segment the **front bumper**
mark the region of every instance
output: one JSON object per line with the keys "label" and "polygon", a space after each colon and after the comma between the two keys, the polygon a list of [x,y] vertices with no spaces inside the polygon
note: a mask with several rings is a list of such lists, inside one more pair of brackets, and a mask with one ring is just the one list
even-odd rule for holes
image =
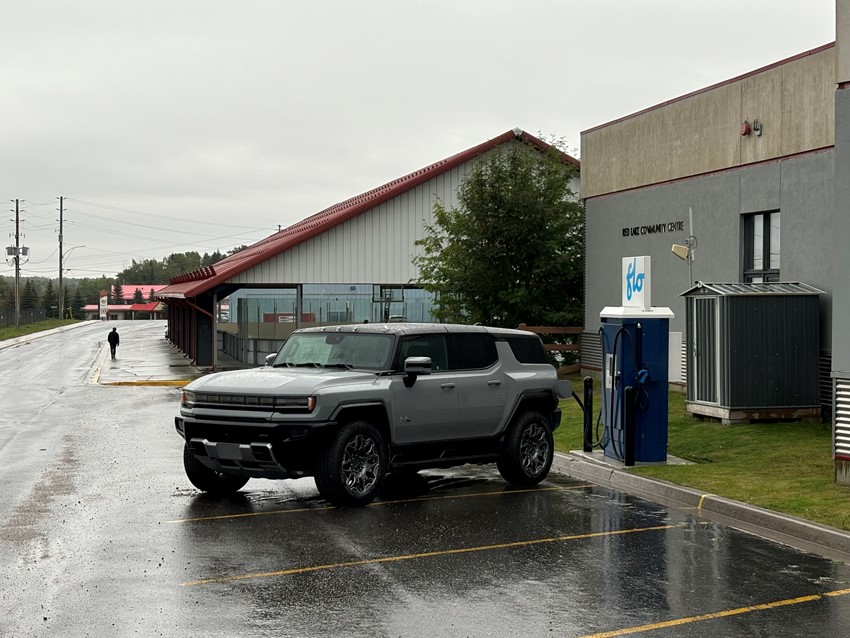
{"label": "front bumper", "polygon": [[203,422],[178,416],[175,420],[175,428],[199,462],[213,470],[224,474],[260,478],[291,478],[313,474],[308,459],[312,457],[311,451],[319,442],[321,433],[336,422],[271,424],[255,424],[219,422],[215,423]]}

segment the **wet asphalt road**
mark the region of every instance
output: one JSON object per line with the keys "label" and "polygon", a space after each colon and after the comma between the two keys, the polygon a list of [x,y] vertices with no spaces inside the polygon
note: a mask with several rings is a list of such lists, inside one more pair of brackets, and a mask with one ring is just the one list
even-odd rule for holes
{"label": "wet asphalt road", "polygon": [[[850,568],[666,508],[557,475],[532,490],[511,490],[492,467],[462,467],[389,482],[380,500],[362,509],[337,509],[320,500],[311,479],[277,482],[252,480],[236,497],[216,501],[197,492],[183,476],[180,439],[172,427],[179,391],[168,387],[105,386],[89,383],[103,353],[104,327],[95,324],[0,352],[0,560],[0,636],[616,636],[850,636]],[[161,338],[161,322],[122,323],[122,341]]]}

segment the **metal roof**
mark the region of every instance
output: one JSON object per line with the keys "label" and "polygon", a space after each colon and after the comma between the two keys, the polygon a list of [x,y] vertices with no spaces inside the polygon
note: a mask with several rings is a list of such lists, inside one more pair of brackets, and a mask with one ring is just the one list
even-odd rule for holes
{"label": "metal roof", "polygon": [[[542,140],[519,129],[514,129],[492,139],[362,194],[334,205],[286,228],[210,266],[172,278],[169,285],[154,294],[159,299],[174,299],[193,298],[272,257],[355,217],[498,146],[515,139],[525,142],[543,152],[554,148]],[[565,162],[579,166],[581,162],[562,152]]]}
{"label": "metal roof", "polygon": [[695,286],[680,294],[682,296],[711,293],[720,296],[745,296],[768,295],[816,295],[825,294],[823,291],[801,282],[738,283],[715,283],[697,282]]}

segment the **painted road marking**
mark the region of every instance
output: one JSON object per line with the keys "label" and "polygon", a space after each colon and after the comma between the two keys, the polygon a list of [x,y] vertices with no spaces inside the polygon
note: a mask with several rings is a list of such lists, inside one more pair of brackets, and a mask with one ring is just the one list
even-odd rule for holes
{"label": "painted road marking", "polygon": [[698,503],[697,509],[702,510],[704,501],[707,498],[715,497],[715,495],[710,493],[705,493],[701,495],[701,496]]}
{"label": "painted road marking", "polygon": [[203,585],[228,583],[247,580],[269,578],[352,567],[404,561],[469,553],[527,547],[534,545],[624,535],[645,532],[666,530],[683,527],[683,524],[667,525],[589,533],[512,542],[480,546],[450,549],[419,553],[309,566],[266,572],[260,572],[211,578],[184,582],[179,585],[188,587]]}
{"label": "painted road marking", "polygon": [[795,598],[776,601],[750,606],[742,607],[705,614],[627,628],[582,636],[581,638],[611,638],[661,629],[693,623],[749,613],[821,600],[825,597],[836,597],[850,594],[850,588]]}
{"label": "painted road marking", "polygon": [[[506,490],[495,492],[484,492],[464,494],[456,494],[421,497],[374,502],[370,503],[367,507],[373,507],[438,500],[446,500],[477,497],[500,496],[533,492],[581,490],[594,486],[587,484],[567,487],[549,487]],[[274,515],[288,514],[337,509],[334,505],[315,507],[242,513],[189,518],[170,520],[164,523],[191,523]]]}

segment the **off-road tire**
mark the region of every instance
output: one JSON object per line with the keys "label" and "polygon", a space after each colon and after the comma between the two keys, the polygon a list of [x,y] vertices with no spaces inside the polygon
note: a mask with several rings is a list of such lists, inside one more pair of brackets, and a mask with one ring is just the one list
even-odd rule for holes
{"label": "off-road tire", "polygon": [[554,442],[549,422],[540,412],[530,411],[519,415],[509,427],[497,465],[501,475],[509,483],[522,486],[536,485],[548,475],[554,456]]}
{"label": "off-road tire", "polygon": [[200,490],[215,495],[224,495],[236,492],[248,482],[249,478],[236,476],[229,476],[215,471],[202,464],[187,445],[184,445],[183,458],[185,472],[191,483]]}
{"label": "off-road tire", "polygon": [[387,472],[388,456],[386,444],[382,435],[373,425],[365,421],[353,421],[342,426],[330,439],[326,449],[317,462],[315,470],[315,480],[321,496],[333,504],[343,506],[359,506],[366,505],[374,499],[382,485]]}

